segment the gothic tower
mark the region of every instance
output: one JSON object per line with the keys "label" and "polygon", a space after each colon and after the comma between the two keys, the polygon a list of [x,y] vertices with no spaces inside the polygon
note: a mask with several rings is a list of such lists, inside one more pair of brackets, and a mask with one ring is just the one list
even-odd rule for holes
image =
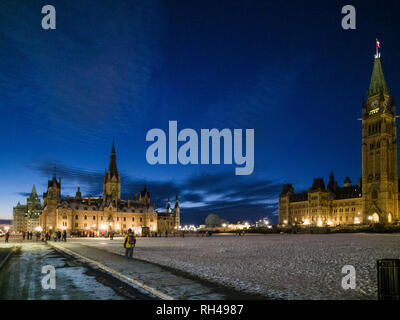
{"label": "gothic tower", "polygon": [[56,213],[57,207],[60,202],[61,198],[61,177],[58,181],[54,172],[53,179],[48,181],[48,187],[47,192],[43,193],[44,209],[42,213],[39,218],[39,224],[43,227],[44,231],[48,231],[55,230],[57,224]]}
{"label": "gothic tower", "polygon": [[117,204],[120,199],[121,193],[121,188],[120,175],[117,169],[116,160],[116,155],[114,143],[113,144],[112,149],[110,157],[110,162],[108,172],[105,172],[103,187],[103,204],[109,200],[115,201]]}
{"label": "gothic tower", "polygon": [[37,209],[41,207],[40,199],[39,198],[37,194],[35,185],[33,185],[31,193],[28,199],[27,200],[27,207],[28,211]]}
{"label": "gothic tower", "polygon": [[179,205],[178,194],[176,194],[176,198],[174,210],[175,220],[175,227],[178,229],[180,225],[180,209]]}
{"label": "gothic tower", "polygon": [[367,92],[367,101],[363,103],[362,112],[362,171],[363,217],[364,223],[374,222],[387,223],[391,223],[395,220],[399,219],[398,206],[398,180],[397,157],[396,118],[395,104],[386,83],[381,64],[380,53],[376,52],[369,90]]}
{"label": "gothic tower", "polygon": [[168,195],[168,200],[167,204],[166,213],[170,214],[171,213],[172,213],[171,205],[170,201],[170,197]]}

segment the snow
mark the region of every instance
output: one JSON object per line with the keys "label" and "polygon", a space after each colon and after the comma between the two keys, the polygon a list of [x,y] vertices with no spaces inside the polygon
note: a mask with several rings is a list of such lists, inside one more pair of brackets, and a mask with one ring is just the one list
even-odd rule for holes
{"label": "snow", "polygon": [[[269,298],[288,299],[377,299],[376,259],[385,258],[400,258],[400,234],[352,234],[304,235],[272,234],[274,235],[248,235],[239,237],[231,235],[214,235],[210,237],[160,238],[139,238],[133,257],[181,270],[211,281],[235,288],[241,291],[259,294]],[[344,265],[353,265],[356,270],[356,289],[344,290],[341,286],[343,276],[342,269]],[[102,246],[101,249],[123,254],[123,249],[120,241],[109,241],[107,246]],[[90,245],[96,245],[96,241],[91,241]]]}

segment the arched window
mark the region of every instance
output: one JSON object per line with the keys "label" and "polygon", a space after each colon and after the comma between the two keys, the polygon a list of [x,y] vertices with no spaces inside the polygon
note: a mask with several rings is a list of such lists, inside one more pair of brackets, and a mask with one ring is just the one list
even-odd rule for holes
{"label": "arched window", "polygon": [[377,199],[378,198],[378,194],[377,190],[373,190],[372,195],[372,199]]}

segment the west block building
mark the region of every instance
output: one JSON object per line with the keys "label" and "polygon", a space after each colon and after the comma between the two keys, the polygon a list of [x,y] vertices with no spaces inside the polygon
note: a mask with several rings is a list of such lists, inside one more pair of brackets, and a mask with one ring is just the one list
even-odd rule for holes
{"label": "west block building", "polygon": [[79,186],[74,197],[68,196],[61,198],[61,178],[57,179],[54,175],[53,179],[48,181],[48,189],[43,195],[44,205],[43,211],[40,217],[40,224],[44,231],[66,230],[68,232],[83,232],[87,231],[104,232],[125,232],[130,228],[134,230],[136,234],[141,234],[145,229],[151,232],[173,232],[178,230],[180,223],[180,209],[177,195],[174,210],[171,210],[169,200],[166,213],[160,213],[156,211],[155,204],[151,202],[150,194],[145,186],[143,190],[137,194],[135,193],[132,198],[125,200],[121,199],[121,178],[117,168],[115,148],[113,144],[108,171],[105,172],[103,184],[103,195],[99,197],[82,197]]}
{"label": "west block building", "polygon": [[318,225],[316,226],[380,223],[390,224],[400,220],[399,211],[399,184],[397,162],[396,110],[394,100],[387,86],[383,72],[379,52],[375,56],[371,80],[367,96],[362,105],[362,177],[354,186],[348,177],[340,187],[332,174],[326,187],[322,178],[315,178],[310,189],[297,194],[291,184],[285,184],[279,198],[279,224],[284,225]]}
{"label": "west block building", "polygon": [[19,203],[13,208],[13,230],[16,232],[34,232],[39,225],[39,217],[42,211],[42,207],[41,202],[37,194],[36,189],[34,184],[30,195],[27,199],[26,206]]}

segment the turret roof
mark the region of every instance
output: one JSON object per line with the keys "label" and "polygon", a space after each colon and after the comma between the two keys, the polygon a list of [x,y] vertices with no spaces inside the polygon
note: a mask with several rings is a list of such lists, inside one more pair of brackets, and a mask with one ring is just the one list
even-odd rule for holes
{"label": "turret roof", "polygon": [[386,82],[383,71],[380,59],[379,57],[376,57],[374,63],[369,89],[366,96],[370,97],[381,93],[389,95],[389,90],[387,87]]}

